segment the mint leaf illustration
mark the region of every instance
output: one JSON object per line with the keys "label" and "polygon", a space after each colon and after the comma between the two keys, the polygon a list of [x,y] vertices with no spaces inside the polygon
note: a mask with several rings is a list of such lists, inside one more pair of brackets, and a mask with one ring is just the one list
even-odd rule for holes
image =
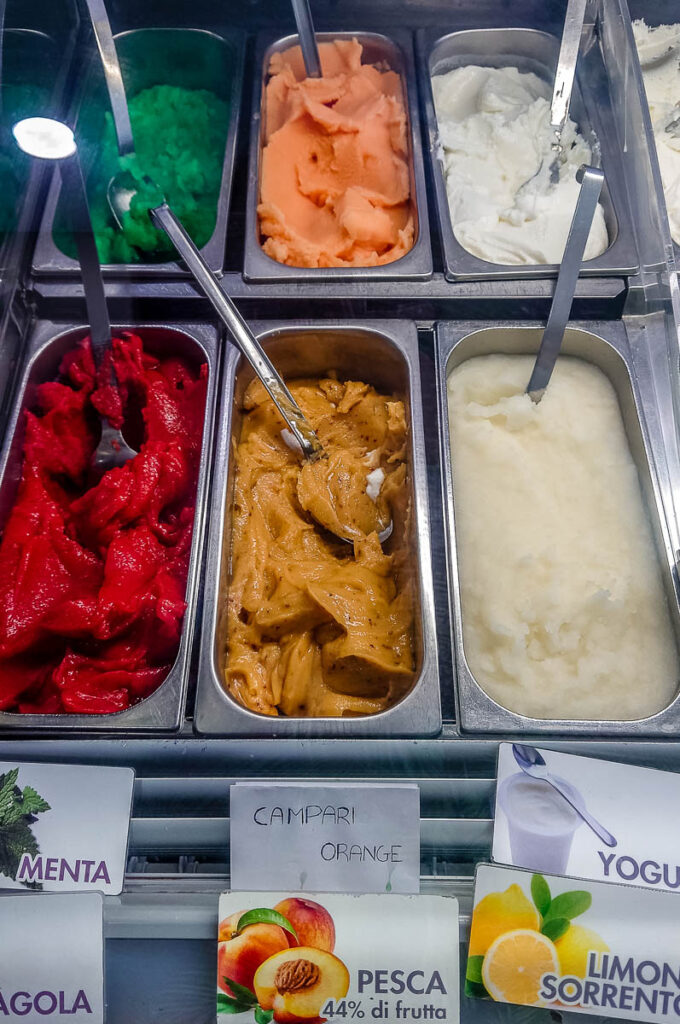
{"label": "mint leaf illustration", "polygon": [[[30,827],[37,819],[37,815],[51,809],[49,804],[31,786],[27,786],[22,790],[18,784],[19,767],[0,775],[0,874],[15,880],[23,854],[36,856],[39,852],[39,846]],[[24,883],[28,888],[42,889],[42,884],[36,882]]]}
{"label": "mint leaf illustration", "polygon": [[541,874],[533,874],[531,881],[531,892],[533,901],[541,916],[544,917],[549,911],[551,904],[551,893],[547,882]]}
{"label": "mint leaf illustration", "polygon": [[22,805],[23,813],[33,815],[47,811],[51,809],[50,805],[40,796],[34,788],[30,786],[26,786],[23,791]]}
{"label": "mint leaf illustration", "polygon": [[584,913],[591,907],[592,901],[592,895],[586,891],[575,890],[563,893],[557,896],[552,900],[548,911],[545,916],[545,920],[556,918],[566,918],[570,920]]}
{"label": "mint leaf illustration", "polygon": [[570,921],[564,917],[551,917],[549,920],[545,921],[540,932],[554,942],[566,934],[570,927]]}

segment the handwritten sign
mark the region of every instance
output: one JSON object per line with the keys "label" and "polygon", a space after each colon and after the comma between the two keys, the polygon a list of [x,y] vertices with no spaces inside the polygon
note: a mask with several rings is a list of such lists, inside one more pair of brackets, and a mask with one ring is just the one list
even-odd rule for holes
{"label": "handwritten sign", "polygon": [[274,890],[285,888],[334,892],[386,892],[413,893],[419,891],[420,865],[420,813],[419,788],[415,785],[327,784],[281,784],[237,783],[231,787],[231,880],[233,889]]}
{"label": "handwritten sign", "polygon": [[127,768],[0,762],[0,889],[32,889],[46,891],[97,891],[107,894],[120,894],[123,887],[134,776],[134,772]]}
{"label": "handwritten sign", "polygon": [[76,894],[46,894],[27,893],[0,896],[0,1020],[20,1020],[26,1024],[36,1024],[47,1019],[54,1024],[77,1024],[80,1020],[93,1024],[104,1024],[102,897],[100,893]]}

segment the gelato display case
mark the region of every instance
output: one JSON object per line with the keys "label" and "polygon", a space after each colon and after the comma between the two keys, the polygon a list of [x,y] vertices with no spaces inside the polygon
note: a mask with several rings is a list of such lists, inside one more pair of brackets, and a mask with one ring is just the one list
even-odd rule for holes
{"label": "gelato display case", "polygon": [[[215,996],[220,895],[231,888],[232,786],[415,785],[419,793],[420,894],[459,901],[460,1018],[463,1024],[568,1024],[580,1015],[574,1008],[483,1000],[482,955],[467,957],[476,866],[491,859],[499,745],[505,741],[680,773],[680,238],[680,125],[665,131],[680,109],[680,12],[671,0],[586,0],[567,146],[558,181],[523,187],[550,155],[550,100],[567,0],[310,0],[323,73],[306,74],[291,4],[269,0],[105,0],[127,98],[135,152],[120,150],[100,51],[86,0],[9,0],[0,6],[0,810],[0,861],[3,838],[3,781],[17,764],[127,767],[135,772],[123,892],[103,897],[103,954],[107,1024],[212,1024]],[[337,468],[311,496],[304,488],[300,450],[242,352],[154,217],[156,187],[285,380]],[[592,246],[581,266],[554,383],[566,393],[535,404],[517,381],[538,352],[553,293],[577,194],[576,170],[585,162],[605,173]],[[73,179],[58,162],[20,153],[11,129],[28,117],[57,118],[73,130],[97,251],[114,355],[96,356],[91,273],[66,201]],[[252,1004],[238,980],[222,984],[221,1014],[264,1024],[324,1019]],[[349,511],[385,518],[344,538],[327,525],[357,464],[364,476]],[[102,424],[120,424],[135,457],[101,475],[91,467]],[[289,993],[323,988],[333,941],[320,939],[322,951],[279,976]],[[274,910],[257,923],[275,956],[290,948]],[[110,200],[119,174],[133,183],[123,215]],[[476,362],[481,376],[464,386],[451,383]],[[569,842],[584,804],[568,810]],[[6,886],[0,862],[0,919]],[[592,1021],[620,1020],[603,1009]]]}

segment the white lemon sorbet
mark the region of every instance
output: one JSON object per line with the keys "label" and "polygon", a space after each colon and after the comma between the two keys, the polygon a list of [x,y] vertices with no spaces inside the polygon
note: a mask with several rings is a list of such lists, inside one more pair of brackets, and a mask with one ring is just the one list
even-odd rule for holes
{"label": "white lemon sorbet", "polygon": [[606,376],[591,363],[561,356],[541,403],[535,404],[525,392],[534,362],[533,356],[488,355],[468,359],[451,373],[447,382],[457,551],[459,566],[464,650],[471,673],[490,697],[511,711],[537,719],[632,720],[647,717],[667,707],[676,692],[680,666],[656,549],[615,391]]}

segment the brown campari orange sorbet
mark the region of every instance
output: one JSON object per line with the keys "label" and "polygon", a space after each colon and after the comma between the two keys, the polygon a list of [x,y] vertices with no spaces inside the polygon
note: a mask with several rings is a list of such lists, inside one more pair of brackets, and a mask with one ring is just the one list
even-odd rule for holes
{"label": "brown campari orange sorbet", "polygon": [[407,253],[414,244],[414,221],[411,197],[406,114],[400,75],[362,62],[362,46],[354,39],[321,44],[319,48],[323,74],[319,79],[306,78],[299,46],[271,56],[264,108],[264,145],[261,162],[259,225],[264,251],[277,262],[300,267],[369,267],[393,262]]}
{"label": "brown campari orange sorbet", "polygon": [[[283,420],[259,381],[253,381],[244,394],[241,436],[235,448],[235,479],[230,580],[227,600],[222,610],[225,688],[246,708],[263,714],[309,717],[366,715],[387,709],[411,687],[414,673],[414,617],[413,578],[405,543],[412,514],[407,469],[407,429],[404,402],[359,381],[343,381],[330,374],[322,379],[299,379],[288,383],[290,390],[327,451],[325,472],[313,474],[287,436]],[[344,543],[321,526],[336,501],[341,509],[343,523],[353,523],[354,544]],[[383,551],[369,506],[376,504],[379,522],[394,521],[392,539]]]}

